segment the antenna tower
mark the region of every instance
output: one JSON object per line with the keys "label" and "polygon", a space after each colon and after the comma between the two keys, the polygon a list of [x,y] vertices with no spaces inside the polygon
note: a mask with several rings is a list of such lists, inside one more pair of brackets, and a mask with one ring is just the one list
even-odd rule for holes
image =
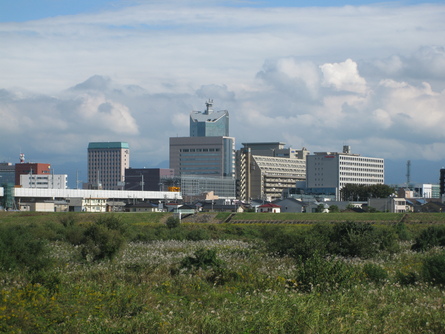
{"label": "antenna tower", "polygon": [[407,169],[406,180],[407,186],[409,189],[410,185],[410,178],[411,170],[410,172],[411,168],[411,162],[409,159],[407,162]]}

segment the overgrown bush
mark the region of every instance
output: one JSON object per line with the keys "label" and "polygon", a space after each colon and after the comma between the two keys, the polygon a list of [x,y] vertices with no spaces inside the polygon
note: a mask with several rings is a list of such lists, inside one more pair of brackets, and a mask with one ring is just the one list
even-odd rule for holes
{"label": "overgrown bush", "polygon": [[61,283],[61,281],[60,277],[58,273],[53,271],[39,270],[31,275],[31,279],[30,280],[32,284],[40,284],[46,287],[51,294],[53,294],[59,291],[59,287]]}
{"label": "overgrown bush", "polygon": [[290,228],[292,229],[281,228],[269,229],[263,235],[268,251],[281,256],[285,255],[304,260],[308,259],[316,253],[323,255],[329,254],[350,257],[357,257],[368,258],[373,256],[378,252],[382,250],[393,253],[399,250],[398,237],[394,229],[383,227],[378,229],[369,223],[347,222],[340,222],[332,225],[324,224],[317,224],[305,230]]}
{"label": "overgrown bush", "polygon": [[419,236],[415,238],[415,242],[411,249],[417,251],[425,251],[433,247],[439,246],[444,247],[445,245],[445,228],[444,224],[439,226],[431,226],[421,232]]}
{"label": "overgrown bush", "polygon": [[179,273],[182,268],[189,272],[194,272],[201,271],[200,276],[213,285],[223,285],[230,281],[234,281],[239,280],[240,274],[235,271],[228,270],[224,262],[218,258],[216,249],[207,249],[201,248],[194,252],[193,256],[187,256],[181,261],[178,268],[173,267],[170,271],[173,276]]}
{"label": "overgrown bush", "polygon": [[166,222],[166,226],[171,229],[176,228],[180,226],[180,222],[179,218],[173,217],[169,217]]}
{"label": "overgrown bush", "polygon": [[297,285],[298,289],[308,292],[313,290],[330,291],[353,284],[356,280],[357,274],[355,269],[350,265],[339,259],[331,257],[324,257],[319,254],[315,254],[303,263],[300,266],[297,270]]}
{"label": "overgrown bush", "polygon": [[385,269],[378,265],[370,263],[366,263],[363,268],[363,273],[366,279],[369,281],[380,284],[384,283],[388,278],[389,277],[388,273]]}
{"label": "overgrown bush", "polygon": [[25,226],[0,226],[0,269],[5,270],[24,269],[28,271],[37,271],[46,268],[51,264],[51,260],[47,256],[46,240],[37,239],[30,231],[30,228]]}
{"label": "overgrown bush", "polygon": [[413,285],[417,283],[420,279],[418,274],[416,272],[412,271],[410,271],[406,273],[402,272],[400,270],[396,272],[395,278],[398,283],[402,285]]}
{"label": "overgrown bush", "polygon": [[336,205],[330,205],[328,209],[329,209],[329,213],[336,213],[340,212],[339,207]]}
{"label": "overgrown bush", "polygon": [[206,269],[210,268],[212,269],[216,269],[220,268],[222,264],[221,260],[217,258],[215,249],[205,249],[201,248],[194,252],[193,256],[188,256],[183,259],[180,264],[180,269],[185,268],[189,270]]}
{"label": "overgrown bush", "polygon": [[376,254],[380,247],[381,239],[380,241],[374,227],[370,223],[347,222],[341,222],[334,225],[330,238],[329,251],[333,254],[350,257],[360,257],[367,258]]}
{"label": "overgrown bush", "polygon": [[125,242],[125,238],[124,236],[127,231],[127,226],[114,216],[107,217],[102,217],[85,229],[81,242],[82,245],[81,252],[82,257],[87,260],[97,261],[105,259],[112,259],[123,246]]}
{"label": "overgrown bush", "polygon": [[302,230],[278,228],[269,230],[262,236],[265,240],[268,251],[281,256],[289,256],[295,258],[301,259],[304,261],[312,256],[316,253],[324,255],[326,254],[326,246],[329,240],[329,226],[320,224],[303,231]]}
{"label": "overgrown bush", "polygon": [[200,229],[194,229],[187,233],[187,235],[186,239],[189,240],[193,241],[208,240],[211,238],[209,232],[206,230],[202,228],[198,228]]}
{"label": "overgrown bush", "polygon": [[395,225],[395,231],[398,236],[399,240],[404,241],[408,241],[412,239],[411,234],[407,228],[405,223],[401,222],[400,222]]}
{"label": "overgrown bush", "polygon": [[423,261],[422,266],[422,274],[425,281],[440,285],[445,285],[445,254],[443,251],[442,253],[433,255],[428,257]]}

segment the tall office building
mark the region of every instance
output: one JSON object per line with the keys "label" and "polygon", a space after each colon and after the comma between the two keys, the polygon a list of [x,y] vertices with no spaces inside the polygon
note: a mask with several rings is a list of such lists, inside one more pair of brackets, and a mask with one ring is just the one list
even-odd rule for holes
{"label": "tall office building", "polygon": [[[216,195],[224,197],[235,197],[235,186],[231,190],[227,190],[227,183],[233,184],[235,174],[235,138],[229,136],[229,115],[227,110],[214,112],[212,109],[213,101],[209,100],[206,104],[206,110],[203,112],[192,111],[190,115],[190,137],[170,137],[170,168],[174,170],[176,176],[181,177],[199,176],[201,181],[200,186],[200,192],[214,191]],[[208,182],[203,182],[202,178],[213,178]],[[182,195],[186,196],[190,194],[185,193],[186,189],[182,189]],[[219,181],[222,185],[217,185]],[[225,188],[224,192],[220,191]],[[230,192],[230,196],[226,195]]]}
{"label": "tall office building", "polygon": [[88,146],[88,188],[110,190],[123,189],[125,180],[125,169],[129,168],[130,164],[130,153],[128,143],[124,142],[91,142]]}
{"label": "tall office building", "polygon": [[190,115],[190,137],[202,137],[229,136],[229,114],[227,110],[216,111],[216,112],[212,110],[213,100],[209,100],[206,104],[206,110],[202,112],[200,111],[192,111]]}
{"label": "tall office building", "polygon": [[215,177],[234,177],[235,173],[235,139],[231,137],[225,137],[220,136],[216,137],[170,137],[170,168],[175,170],[175,175],[195,175]]}
{"label": "tall office building", "polygon": [[312,155],[308,155],[306,164],[307,172],[307,188],[336,188],[338,195],[340,191],[346,184],[362,184],[367,185],[380,184],[384,184],[384,159],[380,158],[367,157],[363,157],[358,154],[351,154],[349,146],[343,146],[343,152],[317,152]]}

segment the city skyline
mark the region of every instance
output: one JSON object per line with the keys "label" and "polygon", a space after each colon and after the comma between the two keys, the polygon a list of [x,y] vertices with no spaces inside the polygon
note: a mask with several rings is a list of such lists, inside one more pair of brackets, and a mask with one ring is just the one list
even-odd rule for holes
{"label": "city skyline", "polygon": [[188,117],[192,110],[204,110],[205,100],[214,99],[214,110],[228,110],[230,114],[230,135],[236,138],[237,149],[242,142],[279,141],[296,148],[307,147],[311,152],[338,151],[346,144],[360,155],[385,158],[387,184],[405,182],[406,160],[412,160],[412,182],[438,183],[440,167],[445,166],[445,135],[440,124],[445,120],[445,43],[444,1],[409,1],[378,3],[374,1],[337,2],[329,8],[326,1],[313,1],[310,8],[301,1],[210,1],[165,1],[161,2],[117,1],[42,1],[39,8],[33,1],[19,1],[0,4],[0,41],[4,47],[0,52],[0,139],[4,144],[0,152],[0,161],[18,162],[19,153],[25,153],[28,161],[51,163],[57,173],[67,173],[72,187],[76,169],[81,171],[82,181],[86,182],[86,147],[88,142],[125,141],[132,146],[132,167],[168,167],[168,137],[188,136]]}

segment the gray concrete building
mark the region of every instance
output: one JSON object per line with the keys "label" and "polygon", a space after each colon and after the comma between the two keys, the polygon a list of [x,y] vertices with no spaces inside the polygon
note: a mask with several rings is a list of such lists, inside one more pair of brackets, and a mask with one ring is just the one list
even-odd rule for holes
{"label": "gray concrete building", "polygon": [[195,175],[217,177],[234,177],[235,173],[235,139],[231,137],[170,137],[170,168],[175,170],[175,175]]}

